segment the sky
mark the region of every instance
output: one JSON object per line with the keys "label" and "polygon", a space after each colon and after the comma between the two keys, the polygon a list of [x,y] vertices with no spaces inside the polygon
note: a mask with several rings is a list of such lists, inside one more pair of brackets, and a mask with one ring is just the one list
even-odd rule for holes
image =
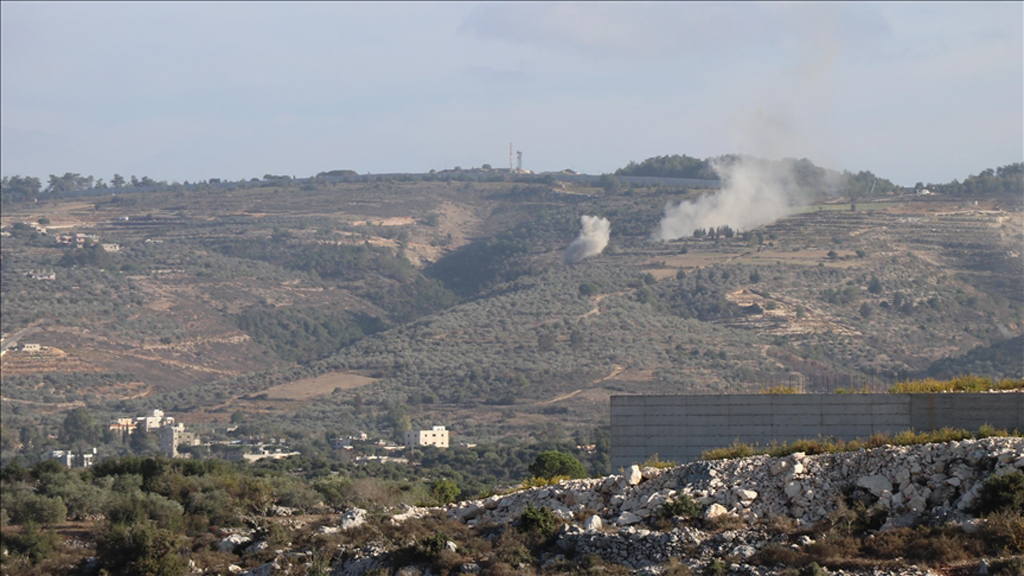
{"label": "sky", "polygon": [[681,154],[703,158],[738,152],[772,158],[795,157],[840,170],[868,170],[902,185],[957,180],[986,169],[1024,160],[1024,2],[898,3],[609,2],[537,3],[225,2],[4,2],[0,6],[0,160],[3,175],[46,176],[71,172],[108,179],[115,173],[172,181],[251,178],[271,174],[309,176],[327,170],[351,169],[361,173],[422,172],[456,167],[507,166],[509,143],[523,152],[523,167],[537,172],[568,169],[597,175],[656,155]]}

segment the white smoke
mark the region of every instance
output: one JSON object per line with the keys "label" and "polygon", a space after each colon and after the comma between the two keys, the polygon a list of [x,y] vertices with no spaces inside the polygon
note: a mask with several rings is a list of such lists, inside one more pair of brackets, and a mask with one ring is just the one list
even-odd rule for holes
{"label": "white smoke", "polygon": [[747,157],[732,157],[722,160],[711,160],[711,166],[719,176],[722,186],[720,190],[691,201],[683,201],[674,205],[670,202],[666,204],[663,217],[652,234],[652,241],[666,241],[692,235],[695,229],[728,226],[738,231],[749,230],[772,222],[788,214],[793,207],[802,203],[804,193],[797,184],[790,162],[773,162]]}
{"label": "white smoke", "polygon": [[600,254],[609,243],[610,231],[610,221],[605,218],[585,215],[580,218],[582,229],[579,235],[567,248],[564,255],[564,263],[569,264],[574,264],[586,258]]}

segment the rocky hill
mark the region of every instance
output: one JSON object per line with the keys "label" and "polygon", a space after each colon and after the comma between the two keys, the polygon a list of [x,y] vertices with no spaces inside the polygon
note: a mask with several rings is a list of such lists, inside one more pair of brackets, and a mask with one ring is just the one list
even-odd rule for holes
{"label": "rocky hill", "polygon": [[[1018,574],[1023,564],[1012,555],[1023,553],[1019,502],[1009,504],[1009,513],[979,518],[978,512],[992,506],[989,479],[1020,476],[1024,470],[1024,437],[997,437],[909,446],[891,446],[849,453],[810,455],[799,453],[777,458],[763,456],[717,461],[701,461],[673,468],[633,467],[623,474],[564,482],[437,508],[412,508],[380,520],[382,526],[409,526],[434,517],[437,551],[389,545],[364,510],[352,510],[335,523],[319,526],[318,535],[350,534],[333,559],[332,574],[350,576],[388,571],[403,575],[443,573],[506,573],[500,544],[516,526],[521,529],[545,508],[557,519],[546,539],[534,540],[533,559],[524,556],[514,567],[516,573],[592,572],[594,565],[623,567],[636,574],[797,574],[795,567],[804,566],[798,574],[935,574],[940,567],[948,575],[968,565],[974,571],[982,561],[997,574]],[[281,571],[288,563],[284,555],[249,572],[254,575]],[[691,501],[698,505],[696,517],[673,516],[679,501]],[[469,545],[472,535],[493,542],[491,553],[480,553],[481,544]],[[469,529],[457,537],[452,521]],[[444,529],[441,512],[450,524]]]}

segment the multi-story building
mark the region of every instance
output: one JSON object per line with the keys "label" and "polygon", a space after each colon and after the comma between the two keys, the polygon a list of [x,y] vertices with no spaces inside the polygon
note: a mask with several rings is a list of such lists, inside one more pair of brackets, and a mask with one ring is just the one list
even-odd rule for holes
{"label": "multi-story building", "polygon": [[435,446],[441,448],[447,448],[449,445],[449,433],[444,426],[433,426],[431,430],[407,431],[405,434],[405,444],[407,447],[428,446]]}
{"label": "multi-story building", "polygon": [[176,425],[170,425],[160,428],[160,447],[162,452],[166,455],[172,458],[176,458],[181,457],[177,450],[179,446],[196,446],[200,445],[200,440],[197,434],[185,430],[184,424],[180,423]]}

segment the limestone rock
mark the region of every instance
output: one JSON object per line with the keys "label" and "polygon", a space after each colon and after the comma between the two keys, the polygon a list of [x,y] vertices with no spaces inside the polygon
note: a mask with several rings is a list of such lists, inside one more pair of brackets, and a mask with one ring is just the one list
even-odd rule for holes
{"label": "limestone rock", "polygon": [[639,516],[631,512],[627,511],[621,514],[616,520],[616,523],[622,526],[626,526],[638,523],[642,520]]}
{"label": "limestone rock", "polygon": [[339,528],[342,530],[349,530],[363,525],[366,521],[368,515],[366,510],[358,508],[353,508],[341,516],[339,523]]}
{"label": "limestone rock", "polygon": [[724,506],[717,503],[709,505],[704,514],[705,519],[710,519],[718,517],[728,513],[728,509]]}
{"label": "limestone rock", "polygon": [[239,547],[251,543],[251,539],[241,534],[235,533],[229,535],[223,539],[221,541],[218,545],[218,551],[232,553]]}
{"label": "limestone rock", "polygon": [[632,465],[627,475],[627,482],[629,486],[634,486],[640,483],[643,478],[642,473],[638,465]]}
{"label": "limestone rock", "polygon": [[866,489],[877,497],[880,497],[883,491],[887,491],[891,493],[893,487],[891,482],[884,476],[875,474],[877,475],[863,476],[859,477],[856,482],[857,486]]}

